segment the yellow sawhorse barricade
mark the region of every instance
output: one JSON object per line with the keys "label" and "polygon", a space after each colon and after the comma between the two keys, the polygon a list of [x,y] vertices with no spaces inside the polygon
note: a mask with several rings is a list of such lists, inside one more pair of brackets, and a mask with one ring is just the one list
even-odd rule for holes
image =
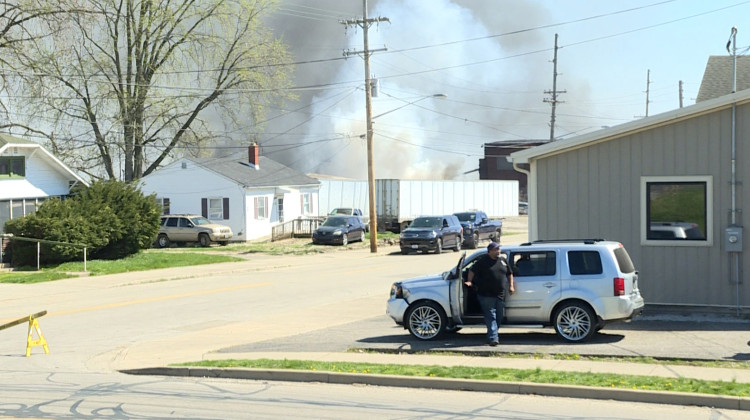
{"label": "yellow sawhorse barricade", "polygon": [[[46,354],[49,354],[49,349],[46,340],[43,336],[38,322],[38,318],[47,314],[47,310],[40,312],[0,325],[0,330],[4,329],[27,322],[28,322],[28,329],[26,353],[26,357],[30,356],[32,347],[38,346],[42,346]],[[32,338],[34,331],[36,331],[37,339]]]}

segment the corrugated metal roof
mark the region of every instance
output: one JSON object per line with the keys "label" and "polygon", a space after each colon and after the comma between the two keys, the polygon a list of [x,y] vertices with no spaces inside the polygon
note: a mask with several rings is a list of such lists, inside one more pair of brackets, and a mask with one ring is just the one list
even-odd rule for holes
{"label": "corrugated metal roof", "polygon": [[223,158],[191,159],[191,161],[238,183],[246,187],[265,187],[288,186],[316,186],[320,184],[317,180],[264,156],[260,156],[258,169],[247,161],[247,157],[239,154]]}
{"label": "corrugated metal roof", "polygon": [[[706,67],[696,100],[696,103],[712,99],[732,93],[732,84],[733,60],[731,55],[723,55],[719,56],[709,56]],[[738,92],[743,90],[750,89],[750,56],[737,56],[736,87]]]}

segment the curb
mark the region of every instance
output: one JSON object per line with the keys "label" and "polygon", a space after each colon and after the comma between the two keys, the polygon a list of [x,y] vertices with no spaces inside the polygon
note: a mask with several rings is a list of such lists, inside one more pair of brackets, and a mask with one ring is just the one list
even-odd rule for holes
{"label": "curb", "polygon": [[687,406],[699,406],[735,410],[750,411],[750,397],[741,397],[660,391],[651,391],[550,384],[490,381],[369,374],[243,368],[161,367],[121,370],[123,374],[140,375],[195,377],[295,382],[315,382],[337,384],[361,384],[378,386],[483,392],[489,392],[588,399],[611,400]]}

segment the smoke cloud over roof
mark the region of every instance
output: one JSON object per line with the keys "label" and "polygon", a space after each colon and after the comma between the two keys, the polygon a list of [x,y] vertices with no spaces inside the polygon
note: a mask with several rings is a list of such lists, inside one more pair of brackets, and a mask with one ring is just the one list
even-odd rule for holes
{"label": "smoke cloud over roof", "polygon": [[[532,31],[523,31],[547,12],[532,2],[510,2],[491,0],[382,0],[369,2],[368,18],[387,17],[391,22],[374,23],[369,29],[369,50],[388,49],[372,52],[370,60],[371,74],[378,80],[377,95],[372,101],[374,121],[374,165],[376,178],[433,179],[475,179],[483,144],[494,141],[549,137],[549,105],[543,103],[544,93],[552,84],[552,47],[555,39]],[[367,178],[364,75],[364,64],[361,56],[353,55],[343,60],[343,51],[363,51],[363,29],[357,26],[344,26],[339,19],[362,19],[362,2],[325,0],[308,3],[313,6],[301,6],[299,0],[286,0],[271,25],[289,46],[298,64],[295,71],[295,86],[311,88],[297,92],[300,101],[288,103],[278,117],[271,120],[258,140],[264,155],[301,171],[360,179]]]}

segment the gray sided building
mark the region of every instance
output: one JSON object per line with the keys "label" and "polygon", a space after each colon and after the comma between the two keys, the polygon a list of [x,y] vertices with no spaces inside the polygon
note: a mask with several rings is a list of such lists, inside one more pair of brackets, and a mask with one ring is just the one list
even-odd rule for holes
{"label": "gray sided building", "polygon": [[746,191],[750,186],[750,89],[737,93],[715,97],[687,107],[580,136],[516,152],[508,158],[518,170],[527,171],[529,179],[529,239],[602,238],[620,241],[628,250],[640,273],[639,287],[648,305],[707,310],[745,315],[750,314],[750,287],[747,269],[750,265],[750,238],[742,239],[745,207],[750,209],[750,195]]}

